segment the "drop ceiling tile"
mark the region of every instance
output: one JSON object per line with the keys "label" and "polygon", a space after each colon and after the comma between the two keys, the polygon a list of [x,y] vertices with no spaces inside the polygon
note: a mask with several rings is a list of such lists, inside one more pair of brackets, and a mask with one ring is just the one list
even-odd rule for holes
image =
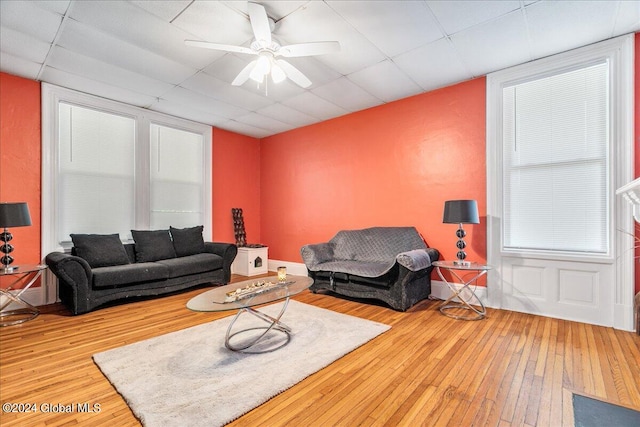
{"label": "drop ceiling tile", "polygon": [[150,13],[151,13],[167,22],[170,22],[192,2],[192,0],[132,0],[132,3]]}
{"label": "drop ceiling tile", "polygon": [[223,44],[241,45],[251,41],[253,36],[250,22],[248,17],[229,7],[222,2],[212,1],[197,1],[190,4],[187,9],[174,19],[173,24],[184,31],[193,35],[201,40]]}
{"label": "drop ceiling tile", "polygon": [[317,60],[330,67],[342,75],[346,75],[370,65],[381,61],[385,58],[381,51],[377,48],[359,32],[325,3],[319,2],[309,2],[307,6],[299,9],[281,20],[277,29],[276,37],[281,37],[291,43],[301,43],[317,41],[338,41],[341,46],[341,52],[324,55],[316,56]]}
{"label": "drop ceiling tile", "polygon": [[194,37],[173,25],[128,2],[110,2],[107,7],[99,7],[100,2],[90,1],[75,2],[71,12],[71,17],[75,20],[134,46],[196,69],[202,68],[224,54],[224,53],[207,49],[196,48],[185,45],[184,40]]}
{"label": "drop ceiling tile", "polygon": [[393,58],[394,63],[403,71],[425,91],[433,90],[442,87],[458,82],[470,79],[473,77],[465,68],[459,59],[455,50],[451,42],[447,39],[442,39],[421,47]]}
{"label": "drop ceiling tile", "polygon": [[388,56],[394,56],[438,39],[444,36],[432,14],[423,1],[385,1],[373,1],[365,3],[354,1],[328,1],[329,6],[339,13],[344,19],[352,25],[369,40],[375,44],[380,50]]}
{"label": "drop ceiling tile", "polygon": [[245,124],[259,128],[267,130],[272,134],[280,133],[293,128],[293,126],[269,117],[255,113],[250,113],[250,114],[243,116],[238,117],[234,119],[237,122]]}
{"label": "drop ceiling tile", "polygon": [[163,95],[162,98],[167,101],[183,105],[187,107],[225,118],[232,119],[249,113],[249,111],[239,107],[231,105],[215,99],[180,87],[176,87]]}
{"label": "drop ceiling tile", "polygon": [[613,34],[618,2],[602,1],[564,1],[560,2],[538,2],[525,8],[526,17],[532,42],[533,55],[537,58],[561,52],[608,38]]}
{"label": "drop ceiling tile", "polygon": [[286,106],[280,103],[275,103],[257,111],[260,114],[291,125],[295,127],[300,127],[319,122],[319,119],[318,119],[292,108]]}
{"label": "drop ceiling tile", "polygon": [[71,73],[75,70],[82,70],[82,75],[87,78],[107,84],[145,94],[150,96],[159,97],[174,87],[174,85],[156,80],[77,53],[68,50],[60,47],[56,47],[52,51],[47,63],[48,66]]}
{"label": "drop ceiling tile", "polygon": [[38,7],[35,2],[25,1],[0,1],[0,26],[9,28],[31,36],[39,40],[50,43],[53,41],[62,21],[62,16],[56,13]]}
{"label": "drop ceiling tile", "polygon": [[618,12],[614,29],[614,36],[640,31],[640,1],[619,1],[620,6]]}
{"label": "drop ceiling tile", "polygon": [[[58,44],[67,49],[136,73],[146,75],[157,80],[177,84],[194,74],[197,70],[121,40],[73,20],[68,19]],[[77,74],[82,74],[80,69]]]}
{"label": "drop ceiling tile", "polygon": [[275,102],[269,98],[255,94],[240,87],[236,87],[226,82],[224,82],[206,73],[199,73],[188,79],[180,85],[185,88],[245,109],[251,111],[257,110]]}
{"label": "drop ceiling tile", "polygon": [[465,68],[474,76],[479,76],[511,66],[532,60],[528,39],[525,20],[521,11],[516,11],[491,21],[460,32],[452,36],[451,40]]}
{"label": "drop ceiling tile", "polygon": [[68,9],[71,2],[71,0],[39,0],[37,1],[33,1],[37,6],[42,8],[56,13],[63,16]]}
{"label": "drop ceiling tile", "polygon": [[327,84],[319,87],[312,90],[313,93],[330,102],[348,111],[353,112],[365,109],[374,106],[382,104],[382,101],[360,87],[345,77],[343,77]]}
{"label": "drop ceiling tile", "polygon": [[49,83],[86,93],[140,107],[147,107],[155,102],[156,98],[143,94],[121,88],[93,80],[50,67],[45,67],[42,76],[42,80]]}
{"label": "drop ceiling tile", "polygon": [[160,100],[149,106],[150,110],[197,122],[212,126],[217,126],[217,125],[228,121],[228,119],[209,113],[199,110],[191,108],[180,103],[175,103],[164,100]]}
{"label": "drop ceiling tile", "polygon": [[19,57],[30,62],[43,64],[50,49],[51,45],[31,36],[6,27],[0,27],[0,51]]}
{"label": "drop ceiling tile", "polygon": [[421,92],[421,88],[404,73],[395,63],[390,60],[386,60],[349,75],[348,79],[354,82],[376,98],[388,102],[407,97]]}
{"label": "drop ceiling tile", "polygon": [[1,71],[18,76],[31,79],[36,80],[41,67],[41,64],[29,61],[21,57],[19,57],[0,51],[0,71]]}
{"label": "drop ceiling tile", "polygon": [[319,119],[324,120],[344,115],[349,113],[348,111],[334,104],[329,102],[310,92],[305,92],[297,96],[284,100],[282,103],[287,106]]}
{"label": "drop ceiling tile", "polygon": [[449,36],[463,30],[488,21],[506,14],[520,8],[520,2],[511,0],[477,1],[478,0],[456,1],[443,1],[435,0],[426,2],[438,21]]}
{"label": "drop ceiling tile", "polygon": [[263,138],[272,135],[270,131],[249,125],[245,123],[238,122],[234,120],[228,120],[216,126],[221,129],[256,138]]}
{"label": "drop ceiling tile", "polygon": [[311,80],[312,84],[311,88],[317,87],[339,78],[343,76],[342,75],[318,60],[319,57],[299,57],[297,58],[279,58],[285,60],[295,67]]}

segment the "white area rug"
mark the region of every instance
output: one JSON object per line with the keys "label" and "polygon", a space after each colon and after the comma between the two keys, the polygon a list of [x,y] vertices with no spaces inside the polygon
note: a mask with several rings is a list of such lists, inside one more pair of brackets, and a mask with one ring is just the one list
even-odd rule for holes
{"label": "white area rug", "polygon": [[[291,300],[281,321],[293,329],[290,344],[280,349],[266,354],[245,354],[232,352],[223,346],[226,329],[233,316],[93,355],[95,363],[123,397],[134,413],[145,426],[220,426],[232,421],[389,329],[390,326],[334,312]],[[233,327],[264,326],[263,322],[245,312]],[[273,316],[277,315],[283,303],[277,303],[259,310]]]}

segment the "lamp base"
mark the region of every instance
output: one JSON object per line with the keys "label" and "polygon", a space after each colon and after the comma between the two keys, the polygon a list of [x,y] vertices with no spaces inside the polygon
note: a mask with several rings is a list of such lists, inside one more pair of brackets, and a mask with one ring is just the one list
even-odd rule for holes
{"label": "lamp base", "polygon": [[467,267],[471,266],[471,262],[469,261],[458,260],[454,260],[453,263],[454,265],[458,266],[462,266]]}
{"label": "lamp base", "polygon": [[4,275],[5,274],[11,273],[19,269],[19,266],[2,266],[0,269],[0,273],[1,271]]}

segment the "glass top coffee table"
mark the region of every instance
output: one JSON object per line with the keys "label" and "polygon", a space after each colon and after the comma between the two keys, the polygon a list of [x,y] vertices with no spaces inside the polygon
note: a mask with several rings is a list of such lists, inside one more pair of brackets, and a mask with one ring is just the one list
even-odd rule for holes
{"label": "glass top coffee table", "polygon": [[[279,282],[276,276],[248,280],[214,288],[199,295],[188,301],[187,308],[196,311],[209,312],[233,310],[239,310],[228,326],[225,338],[225,345],[229,350],[246,353],[262,353],[276,350],[289,344],[291,328],[279,321],[287,307],[290,297],[295,295],[309,288],[313,282],[310,277],[302,276],[287,275],[285,282]],[[266,326],[253,327],[232,332],[234,326],[240,315],[246,312],[266,322]],[[270,331],[276,331],[286,335],[286,340],[274,346],[255,350],[250,349],[263,340]],[[274,302],[282,299],[286,300],[279,314],[275,318],[253,308],[259,305]],[[235,336],[256,330],[262,331],[241,344],[234,345],[231,341]],[[239,289],[247,290],[248,294],[244,295],[233,301],[228,300],[236,297],[228,294]],[[270,287],[260,288],[260,283],[268,283]],[[254,289],[248,287],[257,285]]]}

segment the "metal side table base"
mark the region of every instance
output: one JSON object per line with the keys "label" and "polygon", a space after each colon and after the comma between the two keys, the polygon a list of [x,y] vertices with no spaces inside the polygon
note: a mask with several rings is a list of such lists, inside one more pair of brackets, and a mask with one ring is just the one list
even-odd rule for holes
{"label": "metal side table base", "polygon": [[[438,274],[444,283],[445,282],[452,292],[452,295],[439,306],[439,310],[443,315],[460,320],[480,320],[485,318],[487,314],[486,308],[470,286],[472,282],[485,275],[493,267],[475,263],[471,263],[467,265],[460,265],[445,261],[437,261],[433,263],[436,268]],[[449,271],[457,280],[462,286],[458,288],[447,280],[442,273],[443,269]],[[476,272],[473,278],[464,281],[456,271]],[[465,310],[469,312],[467,316],[453,313],[454,309],[456,311]]]}
{"label": "metal side table base", "polygon": [[[7,299],[0,307],[0,326],[10,326],[20,324],[36,318],[39,314],[39,310],[19,297],[35,283],[47,266],[43,265],[26,265],[24,266],[18,266],[11,269],[4,269],[0,268],[0,276],[15,276],[16,278],[6,289],[0,289],[0,299]],[[21,289],[17,289],[18,293],[15,295],[11,292],[18,283],[29,280]],[[5,310],[12,303],[17,304],[20,308]]]}

